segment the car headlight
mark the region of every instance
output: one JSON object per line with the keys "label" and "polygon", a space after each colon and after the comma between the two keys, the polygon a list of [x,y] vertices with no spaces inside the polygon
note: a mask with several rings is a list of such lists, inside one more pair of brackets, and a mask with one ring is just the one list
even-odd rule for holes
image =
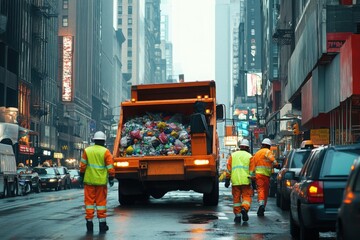
{"label": "car headlight", "polygon": [[57,179],[50,179],[49,182],[57,182]]}

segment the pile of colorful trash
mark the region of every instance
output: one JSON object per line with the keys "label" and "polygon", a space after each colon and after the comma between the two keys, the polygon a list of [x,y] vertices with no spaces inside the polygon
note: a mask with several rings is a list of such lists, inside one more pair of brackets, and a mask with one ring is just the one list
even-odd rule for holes
{"label": "pile of colorful trash", "polygon": [[181,114],[155,113],[147,112],[144,116],[136,117],[130,119],[125,122],[122,129],[122,137],[120,143],[120,148],[121,156],[148,156],[171,155],[191,155],[191,145],[190,128],[189,124],[184,124],[185,120],[185,116]]}

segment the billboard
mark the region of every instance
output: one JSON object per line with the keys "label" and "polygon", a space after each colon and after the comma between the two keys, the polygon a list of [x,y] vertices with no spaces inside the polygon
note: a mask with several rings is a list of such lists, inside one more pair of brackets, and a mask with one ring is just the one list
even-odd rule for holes
{"label": "billboard", "polygon": [[72,36],[63,36],[62,60],[62,101],[63,101],[67,102],[72,101],[72,84],[73,78],[72,80],[73,52],[73,40]]}
{"label": "billboard", "polygon": [[262,91],[261,87],[262,81],[262,73],[258,72],[260,73],[247,73],[247,96],[250,96],[261,95]]}

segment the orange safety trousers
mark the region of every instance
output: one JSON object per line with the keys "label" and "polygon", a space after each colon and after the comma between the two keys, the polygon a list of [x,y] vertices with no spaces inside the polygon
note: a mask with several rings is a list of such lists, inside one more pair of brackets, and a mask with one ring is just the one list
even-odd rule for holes
{"label": "orange safety trousers", "polygon": [[106,214],[107,194],[107,186],[105,185],[98,186],[90,185],[86,185],[85,183],[84,188],[84,199],[86,215],[85,219],[92,219],[94,218],[94,214],[95,208],[96,207],[97,212],[97,216],[99,219],[102,218],[106,218]]}
{"label": "orange safety trousers", "polygon": [[252,200],[252,197],[253,191],[251,187],[251,185],[238,185],[234,186],[233,184],[232,188],[233,202],[233,211],[235,215],[239,215],[241,212],[241,208],[243,208],[247,211],[249,211]]}
{"label": "orange safety trousers", "polygon": [[270,177],[260,174],[256,174],[255,179],[256,177],[256,181],[258,196],[258,201],[259,205],[263,205],[266,206],[269,193]]}

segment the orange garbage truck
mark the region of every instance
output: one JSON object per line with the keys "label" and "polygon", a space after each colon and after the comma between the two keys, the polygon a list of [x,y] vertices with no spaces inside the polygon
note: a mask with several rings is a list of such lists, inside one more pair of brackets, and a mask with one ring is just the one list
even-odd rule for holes
{"label": "orange garbage truck", "polygon": [[217,131],[217,121],[224,120],[224,105],[216,103],[216,88],[215,81],[199,81],[195,82],[136,85],[131,86],[131,99],[121,103],[120,117],[113,153],[116,176],[119,183],[118,194],[120,205],[128,205],[140,200],[146,200],[151,196],[156,199],[161,198],[169,191],[190,190],[203,194],[203,204],[207,206],[214,206],[218,204],[219,190],[219,147]]}

